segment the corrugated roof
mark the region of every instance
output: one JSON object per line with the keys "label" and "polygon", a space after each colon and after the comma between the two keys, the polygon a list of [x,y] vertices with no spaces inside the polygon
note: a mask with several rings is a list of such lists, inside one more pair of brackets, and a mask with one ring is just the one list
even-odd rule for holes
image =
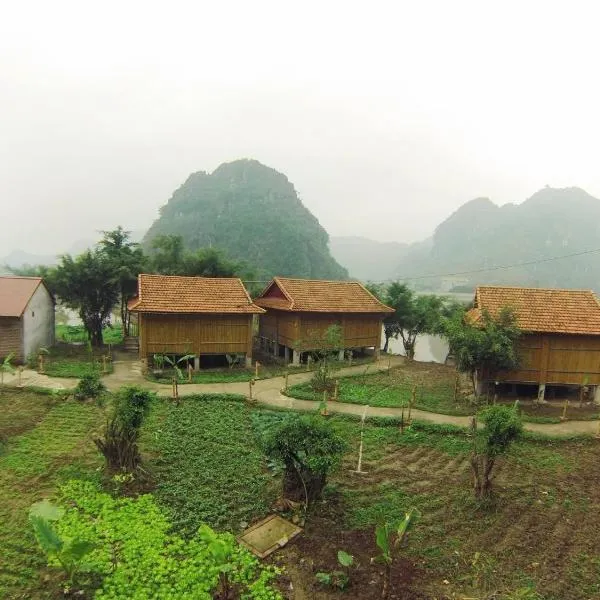
{"label": "corrugated roof", "polygon": [[237,278],[210,278],[139,274],[138,279],[138,297],[133,299],[129,303],[130,310],[137,312],[179,313],[235,313],[242,314],[263,313],[264,310],[253,304],[241,280]]}
{"label": "corrugated roof", "polygon": [[481,316],[481,311],[486,310],[493,316],[497,315],[502,307],[509,306],[514,310],[519,328],[528,332],[572,334],[593,335],[600,335],[600,306],[594,292],[587,290],[528,288],[488,286],[481,286],[476,289],[474,309],[469,313],[475,321]]}
{"label": "corrugated roof", "polygon": [[[335,281],[294,279],[275,277],[259,298],[254,300],[257,305],[266,308],[275,308],[280,310],[308,312],[361,313],[393,313],[394,310],[384,305],[359,282],[355,281]],[[279,297],[270,296],[274,285],[282,292]]]}
{"label": "corrugated roof", "polygon": [[0,317],[20,317],[26,309],[28,303],[40,284],[42,284],[42,278],[36,277],[4,276],[0,278]]}

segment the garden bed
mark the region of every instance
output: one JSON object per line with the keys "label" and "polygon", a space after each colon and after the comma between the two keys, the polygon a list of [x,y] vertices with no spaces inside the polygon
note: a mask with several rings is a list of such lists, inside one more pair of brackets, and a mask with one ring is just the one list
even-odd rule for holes
{"label": "garden bed", "polygon": [[[113,369],[112,361],[108,359],[108,349],[89,349],[87,345],[65,344],[59,344],[49,349],[48,354],[43,354],[43,374],[54,377],[81,378],[87,375],[94,374],[102,375],[111,373]],[[36,357],[35,368],[39,370],[39,364]]]}

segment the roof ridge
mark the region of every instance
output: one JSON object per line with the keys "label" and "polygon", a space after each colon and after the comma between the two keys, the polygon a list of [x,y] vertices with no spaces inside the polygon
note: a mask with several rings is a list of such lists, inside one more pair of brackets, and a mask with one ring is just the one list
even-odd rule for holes
{"label": "roof ridge", "polygon": [[5,279],[16,279],[35,280],[42,281],[44,277],[38,276],[33,276],[11,275],[0,275],[0,278]]}
{"label": "roof ridge", "polygon": [[562,288],[540,287],[507,286],[499,285],[478,285],[475,290],[484,289],[510,289],[521,290],[544,291],[573,292],[583,292],[595,294],[594,290],[581,288]]}

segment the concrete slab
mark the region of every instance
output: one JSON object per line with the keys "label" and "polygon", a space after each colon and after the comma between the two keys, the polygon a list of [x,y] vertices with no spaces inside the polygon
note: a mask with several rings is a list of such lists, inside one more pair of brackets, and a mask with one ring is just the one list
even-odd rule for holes
{"label": "concrete slab", "polygon": [[288,541],[300,533],[302,529],[278,515],[270,515],[270,516],[245,530],[244,533],[237,538],[238,542],[243,545],[260,558],[265,558],[277,549],[286,545]]}

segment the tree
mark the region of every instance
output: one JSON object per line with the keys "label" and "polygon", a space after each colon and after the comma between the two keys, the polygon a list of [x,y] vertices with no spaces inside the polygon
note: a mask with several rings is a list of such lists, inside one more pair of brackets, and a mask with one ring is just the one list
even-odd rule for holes
{"label": "tree", "polygon": [[401,338],[406,356],[410,360],[414,359],[416,340],[419,335],[426,334],[436,334],[440,332],[440,325],[442,317],[446,314],[451,303],[444,296],[428,295],[418,295],[405,284],[398,282],[394,282],[385,288],[372,287],[370,291],[374,291],[384,303],[394,309],[394,313],[386,317],[384,321],[384,328],[385,342],[383,350],[387,352],[390,338]]}
{"label": "tree", "polygon": [[59,296],[63,304],[72,309],[77,310],[92,345],[97,347],[103,345],[102,328],[109,322],[111,313],[119,297],[119,280],[113,271],[113,264],[103,251],[96,249],[87,251],[75,258],[69,255],[63,255],[60,259],[60,263],[53,271],[51,277],[53,291]]}
{"label": "tree", "polygon": [[151,264],[153,272],[168,275],[174,275],[179,274],[183,264],[184,252],[183,237],[169,234],[156,236],[152,241],[151,247],[153,251],[151,258]]}
{"label": "tree", "polygon": [[474,441],[471,462],[474,490],[476,498],[482,500],[489,498],[492,492],[493,470],[497,457],[506,453],[511,443],[517,439],[522,432],[522,423],[515,406],[508,406],[494,405],[483,410],[478,416],[485,426],[478,429],[475,417],[473,421],[472,433]]}
{"label": "tree", "polygon": [[329,472],[338,464],[346,445],[343,439],[337,434],[328,421],[312,416],[293,416],[284,420],[267,433],[263,441],[265,454],[272,459],[283,462],[284,468],[283,490],[285,496],[292,500],[305,500],[306,504],[320,498]]}
{"label": "tree", "polygon": [[131,231],[125,231],[120,225],[116,230],[102,232],[103,236],[99,243],[100,249],[110,262],[119,288],[119,297],[121,319],[124,335],[129,335],[130,316],[128,308],[128,300],[137,294],[137,275],[143,271],[146,260],[142,250],[137,243],[131,242]]}
{"label": "tree", "polygon": [[170,275],[213,277],[234,277],[242,275],[251,277],[252,273],[243,263],[230,260],[221,249],[213,248],[203,248],[193,251],[189,251],[184,248],[183,237],[176,235],[161,235],[153,239],[152,244],[154,251],[151,258],[151,266],[153,271],[161,274]]}
{"label": "tree", "polygon": [[469,373],[473,386],[475,397],[479,393],[478,374],[514,369],[519,363],[519,358],[517,344],[520,334],[514,313],[509,307],[504,307],[499,312],[498,316],[493,318],[488,311],[483,311],[480,319],[476,322],[468,315],[457,313],[443,322],[441,328],[448,341],[451,353],[455,359],[457,367],[460,371]]}

